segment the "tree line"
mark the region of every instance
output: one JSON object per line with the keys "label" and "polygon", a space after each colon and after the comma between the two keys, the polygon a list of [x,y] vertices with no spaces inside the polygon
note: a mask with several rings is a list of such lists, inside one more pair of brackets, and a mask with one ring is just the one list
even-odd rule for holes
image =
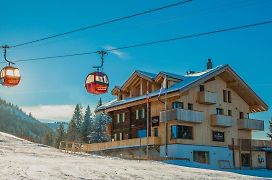
{"label": "tree line", "polygon": [[[74,112],[73,115],[69,123],[67,132],[65,131],[63,122],[61,123],[58,129],[57,129],[55,141],[55,147],[58,148],[61,141],[68,141],[86,143],[94,143],[105,142],[110,140],[110,138],[106,131],[107,131],[107,124],[111,123],[111,118],[105,114],[101,114],[97,115],[93,114],[90,109],[90,108],[89,104],[83,114],[83,108],[80,104],[76,104]],[[50,137],[47,138],[50,139]]]}

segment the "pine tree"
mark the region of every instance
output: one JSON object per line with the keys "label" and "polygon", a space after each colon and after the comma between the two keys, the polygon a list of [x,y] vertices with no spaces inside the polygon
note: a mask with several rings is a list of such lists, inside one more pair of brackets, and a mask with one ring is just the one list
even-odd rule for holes
{"label": "pine tree", "polygon": [[67,140],[70,141],[80,142],[81,140],[80,136],[80,132],[77,128],[76,122],[74,118],[72,118],[69,124],[67,134]]}
{"label": "pine tree", "polygon": [[105,114],[98,114],[100,115],[96,115],[93,124],[94,129],[92,131],[89,136],[90,142],[93,143],[106,142],[110,140],[110,138],[106,131],[107,125],[111,122],[111,118]]}
{"label": "pine tree", "polygon": [[51,133],[47,133],[44,140],[44,144],[50,146],[54,145],[53,144],[53,137]]}
{"label": "pine tree", "polygon": [[58,148],[59,148],[60,142],[65,140],[65,138],[66,134],[64,128],[64,123],[60,123],[58,130],[57,128],[57,133],[55,141],[55,147]]}
{"label": "pine tree", "polygon": [[82,122],[81,134],[83,142],[88,143],[89,143],[89,139],[88,137],[91,132],[91,129],[92,117],[91,117],[92,115],[89,105],[88,105],[85,112],[84,119],[83,124]]}
{"label": "pine tree", "polygon": [[267,136],[272,140],[272,117],[271,120],[269,122],[269,128],[270,132],[268,134],[267,132]]}
{"label": "pine tree", "polygon": [[74,111],[73,118],[75,120],[76,126],[78,130],[79,131],[80,131],[83,119],[82,108],[83,107],[79,104],[77,104]]}

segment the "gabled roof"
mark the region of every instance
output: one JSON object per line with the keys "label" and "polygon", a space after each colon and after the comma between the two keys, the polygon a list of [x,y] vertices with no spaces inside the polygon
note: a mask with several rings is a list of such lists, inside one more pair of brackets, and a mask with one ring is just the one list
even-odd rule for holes
{"label": "gabled roof", "polygon": [[[242,92],[239,88],[231,87],[252,107],[251,111],[254,112],[268,110],[268,105],[249,87],[234,71],[229,65],[222,65],[217,67],[200,72],[189,74],[183,76],[181,75],[177,75],[170,73],[161,72],[156,75],[152,73],[141,72],[135,71],[133,74],[137,72],[145,76],[149,76],[149,78],[153,77],[157,77],[161,74],[165,73],[171,77],[179,78],[181,81],[173,85],[167,89],[167,93],[170,93],[180,91],[180,92],[188,90],[200,84],[202,84],[206,81],[216,76],[221,75],[219,76],[230,83],[237,82],[242,88]],[[145,99],[146,95],[135,97],[125,99],[120,101],[115,100],[109,103],[102,105],[95,110],[98,111],[125,104]],[[149,94],[150,99],[151,98],[159,95],[160,89]],[[245,92],[251,95],[250,97],[245,97]]]}

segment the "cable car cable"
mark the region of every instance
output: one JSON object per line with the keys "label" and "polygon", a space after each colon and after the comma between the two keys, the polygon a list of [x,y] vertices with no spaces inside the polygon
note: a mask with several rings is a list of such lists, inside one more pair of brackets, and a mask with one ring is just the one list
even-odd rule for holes
{"label": "cable car cable", "polygon": [[[179,40],[184,39],[192,38],[195,37],[208,35],[220,33],[230,31],[237,30],[254,27],[263,25],[270,24],[272,23],[272,20],[268,20],[270,21],[267,21],[251,24],[233,27],[222,29],[211,31],[200,33],[189,35],[183,36],[167,39],[162,40],[154,41],[143,43],[125,46],[117,48],[107,49],[103,51],[108,52],[119,50],[132,48],[150,45],[162,43]],[[19,62],[36,61],[50,59],[60,58],[77,56],[88,55],[98,53],[98,51],[94,51],[92,52],[88,52],[71,54],[63,55],[51,56],[35,58],[25,59],[15,61],[15,62]]]}
{"label": "cable car cable", "polygon": [[168,5],[153,9],[147,11],[141,12],[123,17],[115,19],[114,19],[100,23],[84,27],[77,29],[76,29],[62,33],[53,35],[51,36],[46,37],[35,40],[30,41],[11,46],[13,48],[30,44],[35,43],[46,40],[62,36],[77,32],[92,28],[108,24],[120,21],[131,18],[147,14],[157,11],[158,11],[176,6],[185,4],[194,1],[192,0],[186,0],[184,1],[183,1]]}

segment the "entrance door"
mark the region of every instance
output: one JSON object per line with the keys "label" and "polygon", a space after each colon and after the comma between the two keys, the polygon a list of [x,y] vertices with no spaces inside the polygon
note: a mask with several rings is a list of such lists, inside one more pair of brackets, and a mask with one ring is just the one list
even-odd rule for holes
{"label": "entrance door", "polygon": [[266,165],[267,169],[272,169],[272,152],[267,152],[266,155]]}
{"label": "entrance door", "polygon": [[242,153],[241,156],[241,163],[243,167],[249,167],[250,165],[250,154],[248,153]]}

